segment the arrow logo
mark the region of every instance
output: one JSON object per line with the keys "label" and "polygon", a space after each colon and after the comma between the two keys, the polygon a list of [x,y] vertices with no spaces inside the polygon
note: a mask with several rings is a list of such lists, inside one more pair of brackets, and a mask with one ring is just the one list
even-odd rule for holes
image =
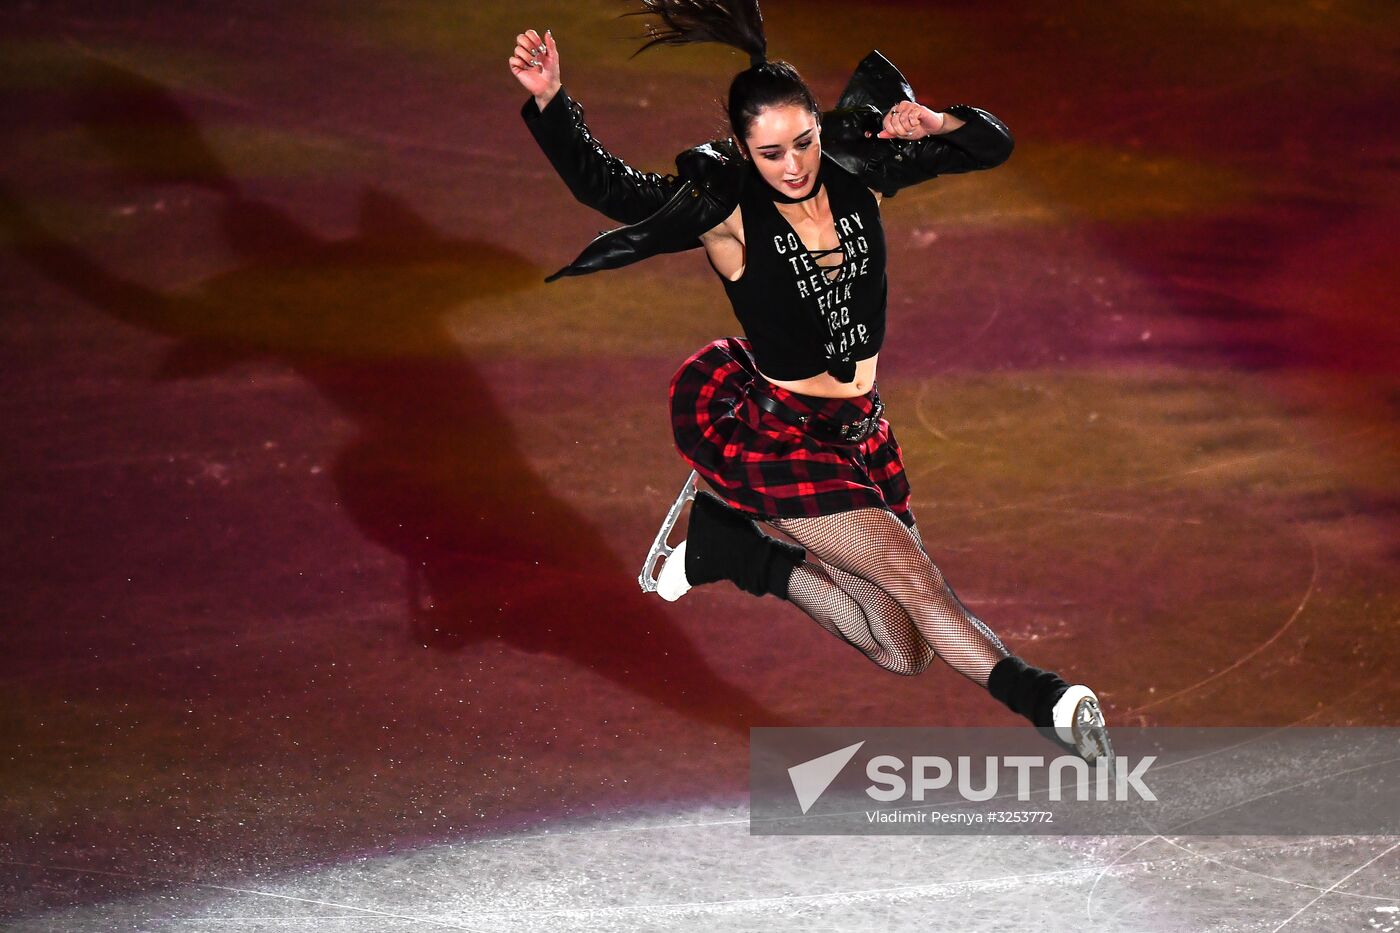
{"label": "arrow logo", "polygon": [[803,814],[807,813],[809,809],[825,791],[864,743],[863,741],[793,766],[787,770]]}

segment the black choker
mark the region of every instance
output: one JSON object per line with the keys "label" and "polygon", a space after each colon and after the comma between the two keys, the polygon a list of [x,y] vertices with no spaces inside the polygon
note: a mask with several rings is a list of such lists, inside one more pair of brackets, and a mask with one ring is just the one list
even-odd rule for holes
{"label": "black choker", "polygon": [[790,197],[766,181],[758,171],[756,164],[751,162],[750,167],[775,203],[790,204],[802,203],[814,197],[821,190],[823,183],[823,168],[824,158],[819,163],[815,179],[810,192],[800,197]]}

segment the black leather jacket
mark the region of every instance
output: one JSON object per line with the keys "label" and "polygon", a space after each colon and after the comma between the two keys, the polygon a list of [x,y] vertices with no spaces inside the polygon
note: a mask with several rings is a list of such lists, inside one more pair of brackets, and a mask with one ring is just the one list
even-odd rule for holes
{"label": "black leather jacket", "polygon": [[[701,246],[699,237],[728,218],[738,204],[745,164],[732,137],[689,148],[676,156],[677,174],[642,173],[607,151],[591,134],[583,120],[584,109],[561,88],[541,112],[531,96],[520,110],[527,127],[576,199],[624,225],[596,236],[575,260],[544,280],[620,267],[657,254],[682,251]],[[966,122],[956,130],[911,141],[878,138],[884,115],[900,100],[916,100],[911,87],[898,70],[876,50],[862,59],[833,110],[822,114],[820,136],[823,150],[887,198],[899,190],[941,174],[962,173],[995,167],[1009,158],[1015,142],[1007,127],[991,113],[961,103],[945,109]]]}

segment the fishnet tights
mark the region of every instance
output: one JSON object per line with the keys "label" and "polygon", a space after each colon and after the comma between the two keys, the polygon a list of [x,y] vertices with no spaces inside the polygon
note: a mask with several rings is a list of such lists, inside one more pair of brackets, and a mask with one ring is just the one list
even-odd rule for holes
{"label": "fishnet tights", "polygon": [[882,668],[905,676],[925,671],[935,655],[984,688],[994,665],[1010,653],[994,633],[962,604],[928,556],[916,527],[906,526],[888,510],[864,508],[819,517],[770,519],[768,523],[807,549],[807,560],[794,570],[788,582],[788,598],[832,634],[854,646]]}

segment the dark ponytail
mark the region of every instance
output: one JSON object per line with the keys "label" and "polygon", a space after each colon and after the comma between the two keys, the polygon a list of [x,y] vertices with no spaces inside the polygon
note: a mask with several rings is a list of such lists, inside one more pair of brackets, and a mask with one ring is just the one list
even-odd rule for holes
{"label": "dark ponytail", "polygon": [[807,108],[819,118],[821,111],[811,90],[794,67],[785,61],[767,59],[762,17],[757,0],[638,0],[644,9],[627,12],[621,16],[658,16],[664,25],[648,25],[648,41],[634,52],[632,58],[656,44],[680,45],[698,42],[715,42],[729,45],[749,55],[750,67],[736,75],[729,88],[727,113],[733,134],[742,144],[757,114],[770,107],[792,105]]}
{"label": "dark ponytail", "polygon": [[730,45],[755,57],[766,57],[766,41],[757,0],[639,0],[643,8],[620,15],[625,16],[659,16],[665,27],[649,26],[647,32],[652,39],[633,53],[633,57],[655,44],[681,45],[697,42],[717,42]]}

